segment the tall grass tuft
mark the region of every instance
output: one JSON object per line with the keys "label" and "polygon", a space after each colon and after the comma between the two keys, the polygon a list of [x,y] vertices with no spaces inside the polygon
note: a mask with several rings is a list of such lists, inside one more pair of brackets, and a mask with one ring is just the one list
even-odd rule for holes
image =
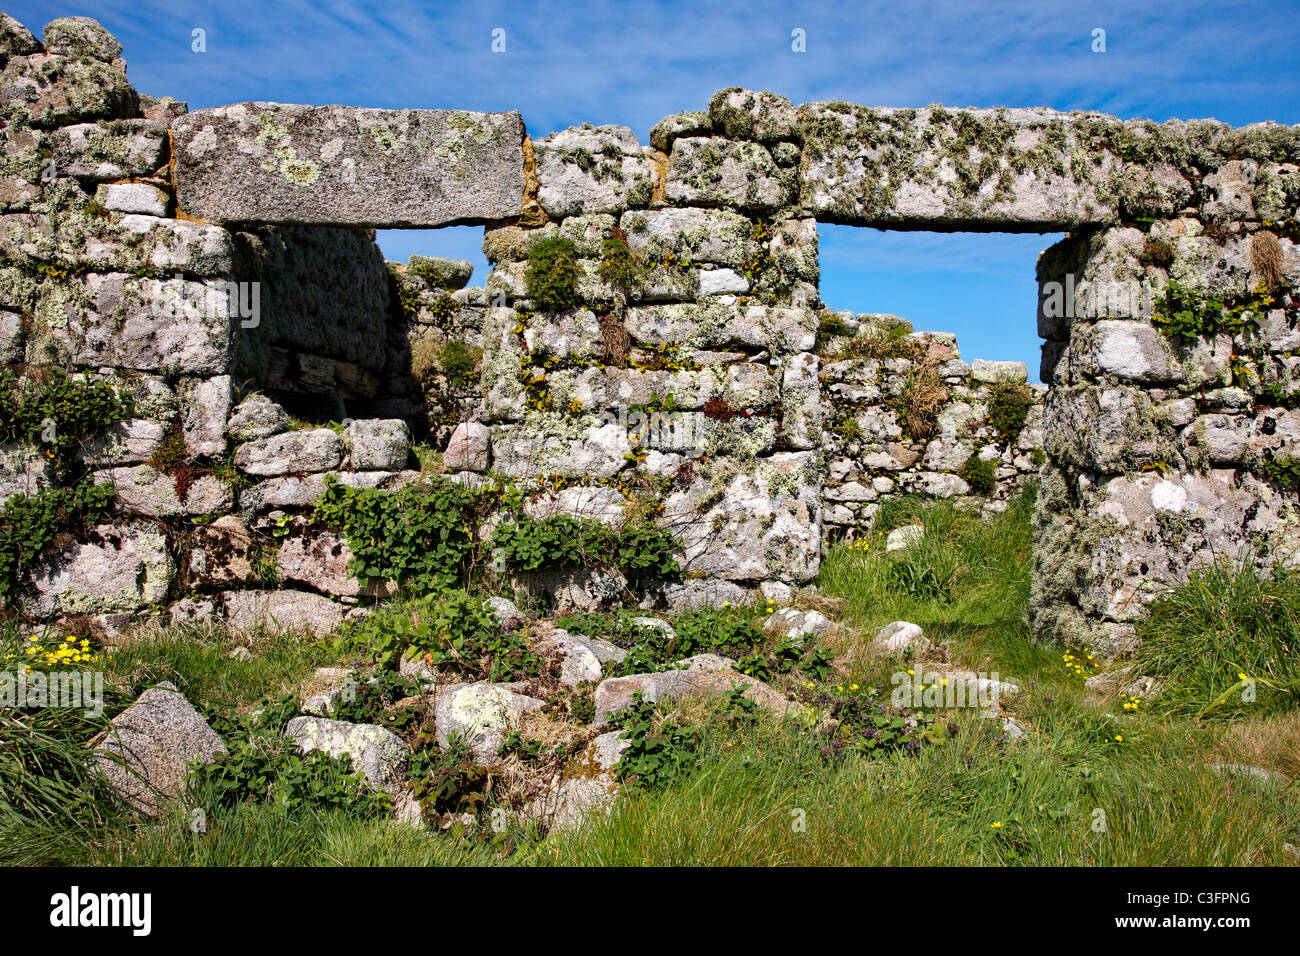
{"label": "tall grass tuft", "polygon": [[[90,716],[82,708],[0,706],[0,865],[68,864],[77,862],[81,848],[94,841],[95,834],[122,814],[122,805],[99,775],[90,742],[108,728],[108,715]],[[0,657],[5,658],[5,669],[18,667],[23,659],[21,638],[7,628],[0,635]],[[105,687],[105,698],[120,696]],[[106,700],[107,707],[116,701]]]}
{"label": "tall grass tuft", "polygon": [[[1222,562],[1193,573],[1185,584],[1169,589],[1154,600],[1136,629],[1140,644],[1135,657],[1135,672],[1159,678],[1165,683],[1157,704],[1164,710],[1196,717],[1227,718],[1248,714],[1256,716],[1294,707],[1300,700],[1300,574],[1280,569],[1273,574],[1260,574],[1252,568]],[[1251,701],[1252,680],[1255,699]]]}

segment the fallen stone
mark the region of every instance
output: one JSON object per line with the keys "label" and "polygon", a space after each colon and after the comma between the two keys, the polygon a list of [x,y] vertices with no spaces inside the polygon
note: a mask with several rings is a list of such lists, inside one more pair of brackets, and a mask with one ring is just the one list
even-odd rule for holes
{"label": "fallen stone", "polygon": [[547,637],[558,649],[562,661],[561,666],[560,682],[566,686],[575,687],[583,683],[593,683],[601,680],[604,665],[611,662],[618,663],[626,658],[627,651],[601,639],[573,633],[556,627]]}
{"label": "fallen stone", "polygon": [[607,726],[612,715],[627,707],[638,692],[646,700],[670,699],[690,695],[717,696],[728,693],[738,684],[744,687],[744,696],[763,708],[780,716],[796,706],[769,685],[734,670],[734,661],[717,655],[702,654],[676,662],[670,670],[648,674],[637,674],[603,680],[596,688],[594,727]]}
{"label": "fallen stone", "polygon": [[403,787],[405,770],[409,762],[410,754],[406,744],[388,729],[376,725],[347,723],[320,717],[302,716],[291,719],[284,734],[304,753],[322,751],[334,758],[350,757],[354,771],[360,771],[373,788],[396,794]]}
{"label": "fallen stone", "polygon": [[485,604],[497,619],[500,624],[505,625],[513,621],[520,621],[525,618],[519,608],[511,601],[502,597],[492,596],[485,599]]}
{"label": "fallen stone", "polygon": [[892,553],[906,550],[916,544],[920,543],[924,536],[924,527],[920,525],[907,525],[893,529],[886,538],[886,553]]}
{"label": "fallen stone", "polygon": [[1284,786],[1289,782],[1286,775],[1279,772],[1255,766],[1232,763],[1210,763],[1210,769],[1218,776],[1247,778],[1257,783]]}
{"label": "fallen stone", "polygon": [[529,805],[524,815],[540,822],[553,832],[568,832],[577,828],[595,813],[609,811],[619,788],[613,772],[623,752],[632,744],[621,737],[621,732],[615,731],[599,735],[565,769],[564,775]]}
{"label": "fallen stone", "polygon": [[872,647],[881,652],[889,654],[904,654],[908,652],[924,653],[932,648],[932,644],[924,637],[922,628],[916,624],[904,621],[895,621],[881,628],[872,642]]}
{"label": "fallen stone", "polygon": [[172,684],[163,682],[144,691],[134,703],[114,718],[96,763],[110,784],[137,812],[154,817],[163,810],[167,802],[183,793],[190,762],[209,763],[218,755],[227,752],[224,743],[202,716]]}
{"label": "fallen stone", "polygon": [[438,694],[435,712],[437,742],[442,749],[449,749],[453,738],[457,738],[467,745],[483,763],[495,762],[506,732],[517,728],[522,714],[545,707],[544,701],[516,692],[510,684],[476,682],[450,685]]}
{"label": "fallen stone", "polygon": [[814,610],[805,611],[787,607],[774,612],[762,626],[767,633],[773,633],[785,638],[799,640],[809,636],[818,637],[825,635],[830,629],[831,621],[818,611]]}

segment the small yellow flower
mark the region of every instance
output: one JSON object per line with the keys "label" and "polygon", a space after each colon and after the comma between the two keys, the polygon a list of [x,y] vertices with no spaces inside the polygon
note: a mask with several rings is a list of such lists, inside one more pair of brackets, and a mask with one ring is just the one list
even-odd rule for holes
{"label": "small yellow flower", "polygon": [[999,829],[1003,827],[1003,824],[1000,822],[994,822],[990,824],[991,828],[995,829]]}

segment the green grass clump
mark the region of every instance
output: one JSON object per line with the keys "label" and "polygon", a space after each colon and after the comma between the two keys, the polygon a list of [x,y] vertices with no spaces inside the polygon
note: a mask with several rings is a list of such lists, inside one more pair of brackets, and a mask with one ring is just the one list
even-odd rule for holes
{"label": "green grass clump", "polygon": [[1279,787],[1230,787],[1195,759],[1192,738],[1133,719],[1118,742],[1112,720],[1048,693],[1025,712],[1037,732],[1022,743],[1007,743],[997,722],[972,714],[952,714],[944,744],[890,753],[871,759],[828,759],[818,735],[794,733],[766,719],[740,732],[726,721],[710,722],[698,743],[697,770],[656,791],[625,789],[609,816],[596,815],[579,832],[551,837],[530,855],[534,861],[554,865],[730,866],[821,865],[843,866],[990,865],[1254,865],[1289,861],[1282,846],[1300,823],[1298,802]]}
{"label": "green grass clump", "polygon": [[578,301],[577,284],[580,273],[577,258],[577,246],[570,240],[559,237],[538,240],[530,246],[524,279],[528,295],[541,310],[552,312],[564,311],[575,307]]}
{"label": "green grass clump", "polygon": [[998,382],[993,386],[989,404],[989,424],[997,434],[1000,441],[1009,446],[1017,440],[1025,425],[1029,409],[1034,405],[1033,391],[1025,383]]}
{"label": "green grass clump", "polygon": [[[824,554],[819,581],[824,592],[842,599],[849,620],[871,634],[886,623],[902,619],[916,622],[940,639],[959,634],[975,644],[992,641],[1017,648],[1017,664],[1055,662],[1050,652],[1032,645],[1023,620],[1029,597],[1032,542],[1030,520],[1037,491],[1032,486],[1011,500],[1007,510],[987,520],[948,501],[932,502],[910,498],[888,499],[880,505],[874,536],[852,543],[833,546]],[[922,541],[895,555],[884,555],[884,541],[890,529],[913,524],[924,527]]]}
{"label": "green grass clump", "polygon": [[645,277],[647,268],[643,258],[635,251],[631,249],[622,230],[616,226],[612,235],[602,241],[602,259],[598,269],[599,276],[620,292],[626,293],[638,287]]}
{"label": "green grass clump", "polygon": [[439,358],[441,367],[450,384],[455,387],[466,387],[474,382],[481,357],[481,350],[473,348],[462,341],[453,339],[442,345]]}
{"label": "green grass clump", "polygon": [[[264,699],[291,691],[318,667],[338,664],[341,657],[312,636],[292,632],[277,634],[253,630],[236,639],[223,626],[186,626],[147,631],[116,649],[108,659],[110,680],[126,685],[143,686],[164,681],[170,682],[202,711],[210,715],[246,710]],[[253,649],[248,657],[231,655],[237,647]]]}
{"label": "green grass clump", "polygon": [[971,455],[963,465],[960,471],[960,475],[969,485],[973,493],[984,496],[992,495],[996,488],[996,472],[993,462],[982,458],[977,453]]}
{"label": "green grass clump", "polygon": [[[32,708],[0,708],[0,865],[78,864],[78,848],[95,843],[101,830],[124,817],[125,807],[103,781],[86,742],[108,729],[108,716],[87,716],[84,710],[52,707]],[[120,697],[107,687],[111,703],[121,707]]]}
{"label": "green grass clump", "polygon": [[1227,718],[1293,709],[1300,700],[1300,575],[1283,570],[1261,575],[1252,568],[1220,563],[1193,574],[1187,583],[1157,596],[1136,628],[1140,643],[1135,662],[1135,673],[1158,678],[1164,685],[1156,704],[1163,711],[1198,717]]}

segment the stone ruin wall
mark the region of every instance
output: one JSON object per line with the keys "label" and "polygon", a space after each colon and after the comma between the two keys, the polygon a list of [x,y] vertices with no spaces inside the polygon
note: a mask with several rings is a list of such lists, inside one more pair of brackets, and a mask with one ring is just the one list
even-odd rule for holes
{"label": "stone ruin wall", "polygon": [[[328,473],[355,487],[392,488],[417,479],[412,438],[441,447],[449,475],[476,485],[498,475],[537,489],[529,513],[569,512],[617,523],[633,488],[659,488],[663,522],[682,542],[689,579],[647,595],[647,602],[721,601],[813,581],[825,539],[868,527],[882,497],[905,492],[957,498],[995,508],[1029,477],[1040,478],[1032,614],[1038,634],[1116,653],[1147,598],[1216,554],[1267,565],[1292,558],[1296,491],[1284,480],[1300,431],[1294,391],[1300,133],[1269,123],[1237,129],[1211,121],[1153,123],[1047,110],[873,109],[840,102],[793,105],[775,94],[723,90],[705,111],[672,115],[651,129],[648,148],[627,128],[582,126],[532,141],[517,114],[244,104],[195,112],[133,91],[117,43],[93,21],[70,17],[47,26],[44,44],[8,17],[0,25],[0,105],[5,123],[0,189],[0,351],[6,364],[71,368],[130,388],[138,416],[85,454],[96,478],[116,486],[118,516],[30,580],[20,611],[33,618],[88,614],[117,627],[160,605],[175,619],[268,617],[329,628],[367,597],[346,573],[347,543],[307,521]],[[907,351],[874,357],[843,347],[893,318],[828,313],[818,298],[817,221],[881,228],[1070,233],[1039,257],[1042,380],[1023,432],[1005,441],[988,424],[989,398],[999,379],[1024,379],[1023,365],[962,362],[951,335],[910,333]],[[491,270],[482,289],[444,260],[424,270],[386,269],[369,229],[481,223]],[[1264,284],[1274,291],[1259,329],[1174,341],[1152,322],[1151,298],[1171,281],[1236,302]],[[572,240],[578,252],[577,306],[548,313],[528,297],[529,248],[555,235]],[[899,390],[922,368],[945,386],[934,434],[909,434],[897,411]],[[52,479],[40,448],[0,445],[0,495],[32,491]],[[600,268],[610,238],[623,237],[645,268],[615,284]],[[188,467],[184,486],[148,463],[170,435],[181,434]],[[477,375],[451,380],[439,362],[448,341],[465,342],[477,361]],[[978,497],[958,472],[972,454],[994,463],[994,493]],[[254,538],[274,541],[278,581],[268,582],[249,557]],[[256,323],[226,291],[232,281],[260,291]],[[216,465],[230,457],[240,477],[234,488]]]}

